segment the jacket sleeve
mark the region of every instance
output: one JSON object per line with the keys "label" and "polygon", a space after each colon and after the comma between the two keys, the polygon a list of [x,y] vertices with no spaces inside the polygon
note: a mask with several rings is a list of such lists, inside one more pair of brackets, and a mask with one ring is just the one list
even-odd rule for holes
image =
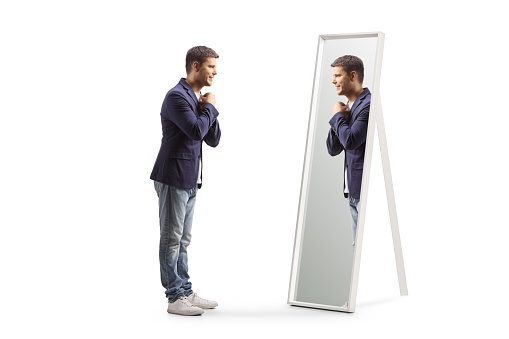
{"label": "jacket sleeve", "polygon": [[339,139],[335,133],[333,132],[332,127],[329,131],[328,136],[326,141],[328,153],[332,156],[336,156],[342,152],[344,148],[339,140]]}
{"label": "jacket sleeve", "polygon": [[218,120],[216,119],[213,123],[205,137],[204,140],[206,144],[212,147],[216,147],[219,143],[221,135],[221,132]]}
{"label": "jacket sleeve", "polygon": [[358,113],[359,114],[350,127],[344,117],[341,113],[336,113],[329,122],[331,126],[331,132],[328,134],[334,133],[345,150],[352,150],[357,148],[366,141],[370,105],[368,105]]}
{"label": "jacket sleeve", "polygon": [[190,139],[198,141],[203,140],[219,113],[212,104],[208,103],[204,106],[198,117],[192,109],[188,101],[184,99],[180,93],[176,92],[170,92],[161,113],[162,117],[175,123]]}

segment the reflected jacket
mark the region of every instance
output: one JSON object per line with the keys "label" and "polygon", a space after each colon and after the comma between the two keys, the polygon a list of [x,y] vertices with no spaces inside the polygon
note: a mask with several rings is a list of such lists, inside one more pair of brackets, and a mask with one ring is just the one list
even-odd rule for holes
{"label": "reflected jacket", "polygon": [[[371,98],[371,94],[368,88],[364,88],[363,92],[357,97],[353,104],[347,119],[346,120],[341,112],[336,113],[329,122],[331,127],[329,131],[326,143],[329,154],[333,156],[340,154],[344,149],[345,153],[345,166],[347,174],[348,190],[350,195],[356,199],[360,199],[360,194],[364,160],[365,149]],[[345,197],[349,196],[345,193]]]}

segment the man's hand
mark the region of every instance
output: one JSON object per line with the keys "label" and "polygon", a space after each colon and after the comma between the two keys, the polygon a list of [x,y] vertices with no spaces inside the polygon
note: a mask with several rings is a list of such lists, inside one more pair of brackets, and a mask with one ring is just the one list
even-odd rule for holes
{"label": "man's hand", "polygon": [[215,96],[213,93],[209,92],[201,96],[200,97],[199,102],[202,109],[206,103],[209,103],[213,105],[214,106],[216,106],[216,101]]}
{"label": "man's hand", "polygon": [[350,111],[350,110],[349,106],[340,101],[338,101],[334,104],[333,111],[333,115],[334,115],[339,112],[341,112],[346,120]]}

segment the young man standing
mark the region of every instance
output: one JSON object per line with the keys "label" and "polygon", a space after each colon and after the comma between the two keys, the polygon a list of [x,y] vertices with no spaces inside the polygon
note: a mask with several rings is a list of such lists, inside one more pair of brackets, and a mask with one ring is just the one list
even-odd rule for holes
{"label": "young man standing", "polygon": [[356,56],[346,55],[336,59],[331,65],[333,69],[333,81],[338,95],[344,95],[348,100],[348,105],[338,101],[333,106],[333,116],[329,123],[331,127],[327,139],[327,146],[329,154],[333,157],[345,150],[344,191],[344,195],[349,201],[353,235],[353,245],[355,245],[362,176],[370,106],[371,95],[368,88],[363,88],[364,69],[362,60]]}
{"label": "young man standing", "polygon": [[201,187],[202,151],[202,141],[212,147],[216,147],[220,140],[221,133],[217,117],[220,113],[215,109],[216,101],[212,93],[201,94],[201,89],[206,86],[211,86],[216,73],[216,59],[219,57],[215,51],[205,46],[198,46],[190,49],[186,56],[186,67],[187,77],[180,80],[178,84],[167,93],[161,108],[161,120],[163,136],[160,149],[151,175],[159,200],[160,236],[159,254],[161,281],[168,299],[168,312],[183,315],[195,315],[202,314],[204,309],[215,308],[219,303],[199,297],[193,290],[188,271],[188,261],[187,248],[190,243],[194,208],[197,191]]}

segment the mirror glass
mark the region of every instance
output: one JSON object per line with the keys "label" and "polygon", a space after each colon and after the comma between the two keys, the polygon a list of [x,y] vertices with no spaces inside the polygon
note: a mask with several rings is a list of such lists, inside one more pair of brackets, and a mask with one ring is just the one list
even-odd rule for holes
{"label": "mirror glass", "polygon": [[[352,55],[361,59],[364,66],[364,77],[361,88],[372,90],[377,53],[378,33],[367,34],[320,36],[316,64],[303,174],[290,287],[288,303],[292,305],[314,307],[345,311],[352,311],[349,306],[355,250],[359,243],[355,244],[349,200],[344,194],[345,150],[331,157],[326,143],[331,127],[330,122],[334,115],[333,110],[336,100],[347,104],[348,100],[345,96],[339,95],[333,81],[334,67],[330,66],[338,57]],[[354,103],[351,116],[344,120],[350,125],[349,118],[356,118],[357,111]],[[357,147],[366,147],[364,143]]]}

